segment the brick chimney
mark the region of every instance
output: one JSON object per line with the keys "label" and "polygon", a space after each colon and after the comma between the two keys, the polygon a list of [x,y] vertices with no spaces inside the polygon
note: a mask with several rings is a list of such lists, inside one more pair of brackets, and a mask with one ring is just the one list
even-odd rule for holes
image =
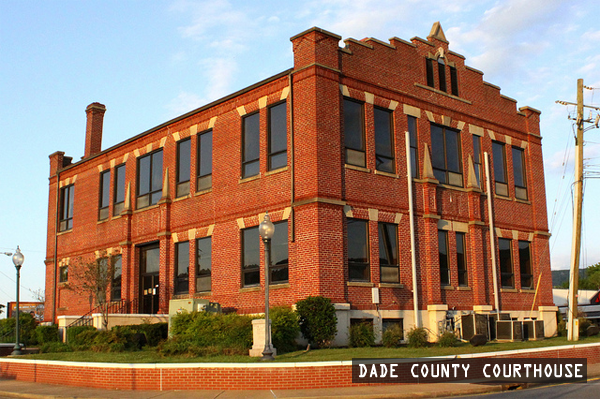
{"label": "brick chimney", "polygon": [[106,111],[105,105],[96,102],[89,105],[86,109],[87,120],[86,127],[85,149],[83,158],[87,158],[101,152],[102,135],[103,125],[103,118]]}

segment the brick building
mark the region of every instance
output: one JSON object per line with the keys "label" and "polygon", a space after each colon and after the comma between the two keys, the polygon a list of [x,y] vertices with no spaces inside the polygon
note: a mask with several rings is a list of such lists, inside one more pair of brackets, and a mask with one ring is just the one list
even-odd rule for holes
{"label": "brick building", "polygon": [[[339,323],[338,343],[345,343],[347,327],[355,319],[372,319],[379,331],[392,323],[402,323],[406,331],[418,322],[435,334],[440,321],[457,311],[493,312],[498,308],[516,318],[531,317],[545,320],[547,336],[555,332],[555,309],[552,297],[546,204],[538,110],[527,107],[516,109],[516,101],[500,94],[500,88],[483,80],[483,73],[466,65],[464,57],[452,51],[438,22],[426,40],[416,37],[408,41],[394,37],[387,43],[376,39],[346,40],[342,48],[339,36],[315,27],[291,38],[294,54],[293,68],[165,123],[107,149],[101,149],[102,123],[106,108],[97,102],[88,106],[84,157],[75,164],[60,151],[50,156],[46,294],[46,321],[62,315],[84,315],[93,305],[64,286],[77,259],[91,259],[109,251],[119,257],[109,294],[112,300],[126,302],[134,314],[167,313],[170,298],[204,298],[241,313],[261,313],[264,309],[264,266],[258,226],[267,210],[276,228],[273,240],[270,293],[271,305],[290,305],[309,295],[324,295],[337,305]],[[487,212],[484,153],[490,153],[493,194],[493,220]],[[410,156],[414,210],[409,207],[407,152]],[[495,267],[491,260],[490,222],[494,224]],[[411,213],[414,217],[414,271],[411,247]]]}

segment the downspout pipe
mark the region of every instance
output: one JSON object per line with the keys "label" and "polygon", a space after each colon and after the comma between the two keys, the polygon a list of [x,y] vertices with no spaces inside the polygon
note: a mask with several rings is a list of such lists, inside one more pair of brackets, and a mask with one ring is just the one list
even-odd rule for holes
{"label": "downspout pipe", "polygon": [[494,301],[496,312],[500,313],[498,281],[497,271],[496,250],[495,229],[494,225],[493,202],[493,192],[491,184],[491,178],[489,157],[489,153],[485,152],[484,154],[485,162],[485,167],[487,187],[487,201],[488,209],[490,246],[491,250],[492,273],[494,293]]}
{"label": "downspout pipe", "polygon": [[57,168],[56,177],[56,198],[55,221],[54,251],[54,258],[53,265],[54,263],[53,284],[53,295],[52,318],[52,323],[56,323],[57,296],[57,284],[58,262],[57,254],[58,244],[58,233],[59,219],[60,207],[59,209],[60,199],[60,168]]}
{"label": "downspout pipe", "polygon": [[416,256],[415,232],[414,211],[412,179],[412,169],[410,149],[410,134],[406,130],[405,135],[406,154],[407,166],[408,199],[410,230],[411,254],[413,296],[414,318],[416,328],[421,328],[421,321],[419,315],[418,292]]}
{"label": "downspout pipe", "polygon": [[289,217],[290,226],[291,230],[291,241],[294,242],[295,240],[294,205],[295,199],[295,185],[294,162],[294,117],[293,84],[293,70],[288,74],[289,96],[289,105],[290,127],[290,181],[291,203],[291,211]]}

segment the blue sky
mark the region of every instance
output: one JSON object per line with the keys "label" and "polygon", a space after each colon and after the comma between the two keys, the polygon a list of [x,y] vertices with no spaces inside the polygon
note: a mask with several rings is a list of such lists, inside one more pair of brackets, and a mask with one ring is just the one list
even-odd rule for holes
{"label": "blue sky", "polygon": [[[0,252],[11,251],[19,244],[26,258],[22,271],[22,300],[32,300],[31,291],[44,287],[49,160],[48,155],[59,150],[79,161],[84,151],[85,107],[95,101],[107,106],[104,122],[103,148],[107,148],[173,118],[293,66],[290,37],[315,25],[346,38],[373,37],[385,41],[394,36],[407,40],[415,36],[426,38],[434,22],[440,21],[452,50],[466,56],[466,64],[484,72],[484,80],[501,87],[502,94],[518,100],[518,107],[529,106],[542,110],[541,121],[551,239],[552,269],[567,269],[570,255],[573,129],[568,118],[575,108],[554,104],[554,100],[576,101],[576,79],[583,78],[586,85],[599,89],[585,91],[585,103],[600,106],[600,29],[596,21],[600,6],[597,1],[523,0],[490,1],[452,0],[443,1],[419,0],[309,0],[301,2],[212,0],[208,1],[165,0],[43,1],[0,0],[0,226]],[[600,182],[592,178],[585,182],[583,265],[600,262],[600,247],[593,242],[600,225],[600,214],[595,211]],[[9,257],[0,256],[0,304],[15,300],[15,270]],[[590,172],[600,171],[600,129],[586,132],[585,158]]]}

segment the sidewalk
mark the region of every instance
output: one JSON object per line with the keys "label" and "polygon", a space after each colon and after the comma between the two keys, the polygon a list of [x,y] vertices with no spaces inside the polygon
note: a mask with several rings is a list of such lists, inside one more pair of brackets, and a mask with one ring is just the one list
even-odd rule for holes
{"label": "sidewalk", "polygon": [[[241,398],[262,399],[285,398],[417,398],[431,398],[438,397],[459,396],[500,391],[504,388],[500,385],[460,384],[456,383],[425,384],[413,385],[389,385],[358,387],[342,388],[260,391],[247,390],[243,391],[204,390],[198,391],[119,391],[25,382],[12,380],[0,379],[0,397],[41,399],[54,398],[93,398],[120,399],[124,398],[139,399],[159,398],[164,399],[178,399],[195,398],[202,399],[217,398],[222,399]],[[588,378],[600,377],[600,364],[588,365]]]}

